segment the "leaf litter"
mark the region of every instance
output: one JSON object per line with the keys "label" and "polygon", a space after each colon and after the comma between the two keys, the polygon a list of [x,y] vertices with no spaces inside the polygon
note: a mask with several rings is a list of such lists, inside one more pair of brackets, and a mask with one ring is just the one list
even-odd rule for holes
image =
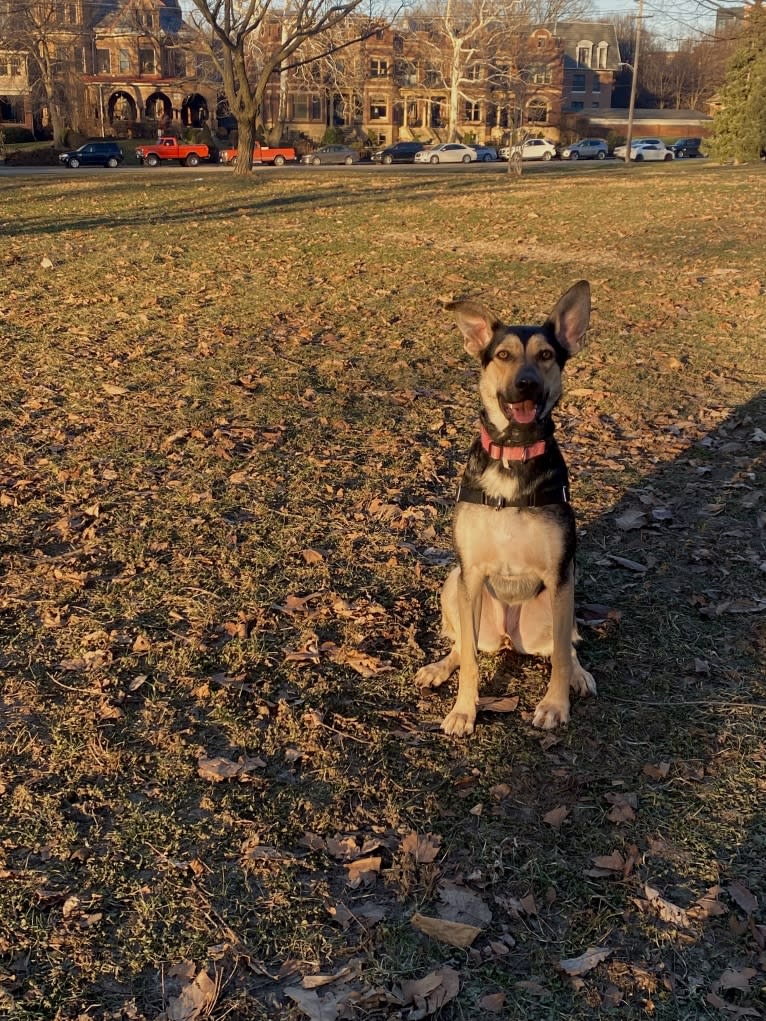
{"label": "leaf litter", "polygon": [[[653,216],[674,226],[675,280],[665,279],[666,249],[644,231],[646,184],[618,177],[606,198],[598,181],[525,180],[517,194],[483,180],[343,182],[255,181],[206,189],[204,211],[189,218],[189,182],[110,182],[96,195],[85,181],[64,195],[55,180],[2,192],[16,218],[0,318],[6,369],[0,503],[4,526],[0,719],[0,781],[5,809],[0,907],[0,991],[33,1012],[63,989],[74,1009],[97,1001],[113,1017],[153,1018],[168,1010],[246,1014],[258,1021],[294,1016],[473,1017],[497,1007],[534,1019],[611,1008],[670,1020],[698,1007],[701,991],[722,1015],[754,1016],[762,1004],[762,722],[763,496],[761,372],[763,199],[751,170],[704,173],[651,179]],[[587,351],[571,363],[557,433],[567,451],[580,527],[578,608],[585,660],[599,680],[599,699],[574,702],[570,728],[541,738],[527,720],[546,683],[547,665],[509,655],[484,661],[483,714],[470,742],[445,742],[438,731],[453,685],[421,701],[410,679],[439,649],[438,591],[452,559],[448,513],[476,422],[475,373],[432,294],[479,293],[504,316],[544,314],[563,288],[583,274],[582,246],[590,240],[599,260],[588,265],[596,302]],[[462,949],[410,925],[413,915],[479,930]],[[518,222],[518,196],[547,225],[545,246]],[[47,255],[46,217],[59,237],[55,273],[30,273]],[[498,259],[497,244],[512,231],[524,258]],[[294,203],[309,203],[317,229],[305,236]],[[734,183],[752,198],[746,221],[731,197]],[[409,275],[413,240],[432,256]],[[83,245],[82,219],[103,217]],[[157,961],[188,962],[172,979]],[[697,217],[701,189],[712,216]]]}

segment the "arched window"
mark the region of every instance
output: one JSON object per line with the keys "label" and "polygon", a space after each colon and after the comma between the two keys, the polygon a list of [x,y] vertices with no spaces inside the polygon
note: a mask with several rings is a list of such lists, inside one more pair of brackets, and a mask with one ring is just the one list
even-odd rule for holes
{"label": "arched window", "polygon": [[596,67],[599,69],[606,69],[608,66],[608,59],[609,43],[601,41],[597,47],[597,52]]}
{"label": "arched window", "polygon": [[578,66],[591,67],[592,61],[592,55],[593,45],[591,41],[587,40],[578,41],[576,52],[577,56],[577,62]]}

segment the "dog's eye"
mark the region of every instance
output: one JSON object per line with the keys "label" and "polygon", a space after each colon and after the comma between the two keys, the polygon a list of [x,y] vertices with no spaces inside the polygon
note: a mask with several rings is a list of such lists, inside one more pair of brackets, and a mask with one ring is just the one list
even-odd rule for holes
{"label": "dog's eye", "polygon": [[541,349],[538,354],[538,359],[541,361],[549,361],[553,359],[554,355],[553,351],[549,349]]}
{"label": "dog's eye", "polygon": [[509,360],[510,354],[507,349],[500,349],[496,354],[496,359],[503,361]]}

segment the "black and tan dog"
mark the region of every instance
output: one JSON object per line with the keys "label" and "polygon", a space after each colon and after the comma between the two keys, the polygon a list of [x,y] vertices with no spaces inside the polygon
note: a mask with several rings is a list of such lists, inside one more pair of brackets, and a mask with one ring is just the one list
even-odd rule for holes
{"label": "black and tan dog", "polygon": [[551,658],[552,672],[545,696],[535,709],[533,724],[547,730],[569,721],[569,687],[583,695],[597,691],[593,677],[580,665],[573,643],[578,639],[574,614],[575,519],[569,500],[567,468],[553,434],[552,413],[561,395],[561,379],[566,360],[580,349],[591,316],[589,282],[579,281],[562,296],[543,326],[506,326],[482,303],[462,300],[446,306],[456,315],[466,351],[480,359],[481,433],[472,446],[458,493],[453,525],[453,539],[458,561],[442,591],[443,633],[455,643],[446,658],[420,669],[415,680],[422,687],[438,687],[459,667],[457,702],[441,724],[446,733],[458,736],[470,734],[474,729],[479,685],[478,651],[494,653],[504,647]]}

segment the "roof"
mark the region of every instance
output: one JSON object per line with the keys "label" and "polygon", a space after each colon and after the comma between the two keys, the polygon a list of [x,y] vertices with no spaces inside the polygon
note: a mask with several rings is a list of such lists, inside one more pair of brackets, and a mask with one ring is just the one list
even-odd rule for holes
{"label": "roof", "polygon": [[[666,109],[636,109],[633,116],[634,124],[644,122],[673,124],[708,123],[712,121],[712,117],[699,111],[688,109],[677,110],[664,108]],[[623,123],[627,120],[628,110],[624,109],[605,109],[589,115],[589,120],[595,124]]]}
{"label": "roof", "polygon": [[601,43],[608,43],[608,70],[616,69],[620,63],[620,55],[618,39],[614,24],[601,21],[573,21],[569,22],[557,21],[544,26],[554,35],[563,41],[565,57],[577,64],[578,45],[584,41],[590,42],[596,47]]}

